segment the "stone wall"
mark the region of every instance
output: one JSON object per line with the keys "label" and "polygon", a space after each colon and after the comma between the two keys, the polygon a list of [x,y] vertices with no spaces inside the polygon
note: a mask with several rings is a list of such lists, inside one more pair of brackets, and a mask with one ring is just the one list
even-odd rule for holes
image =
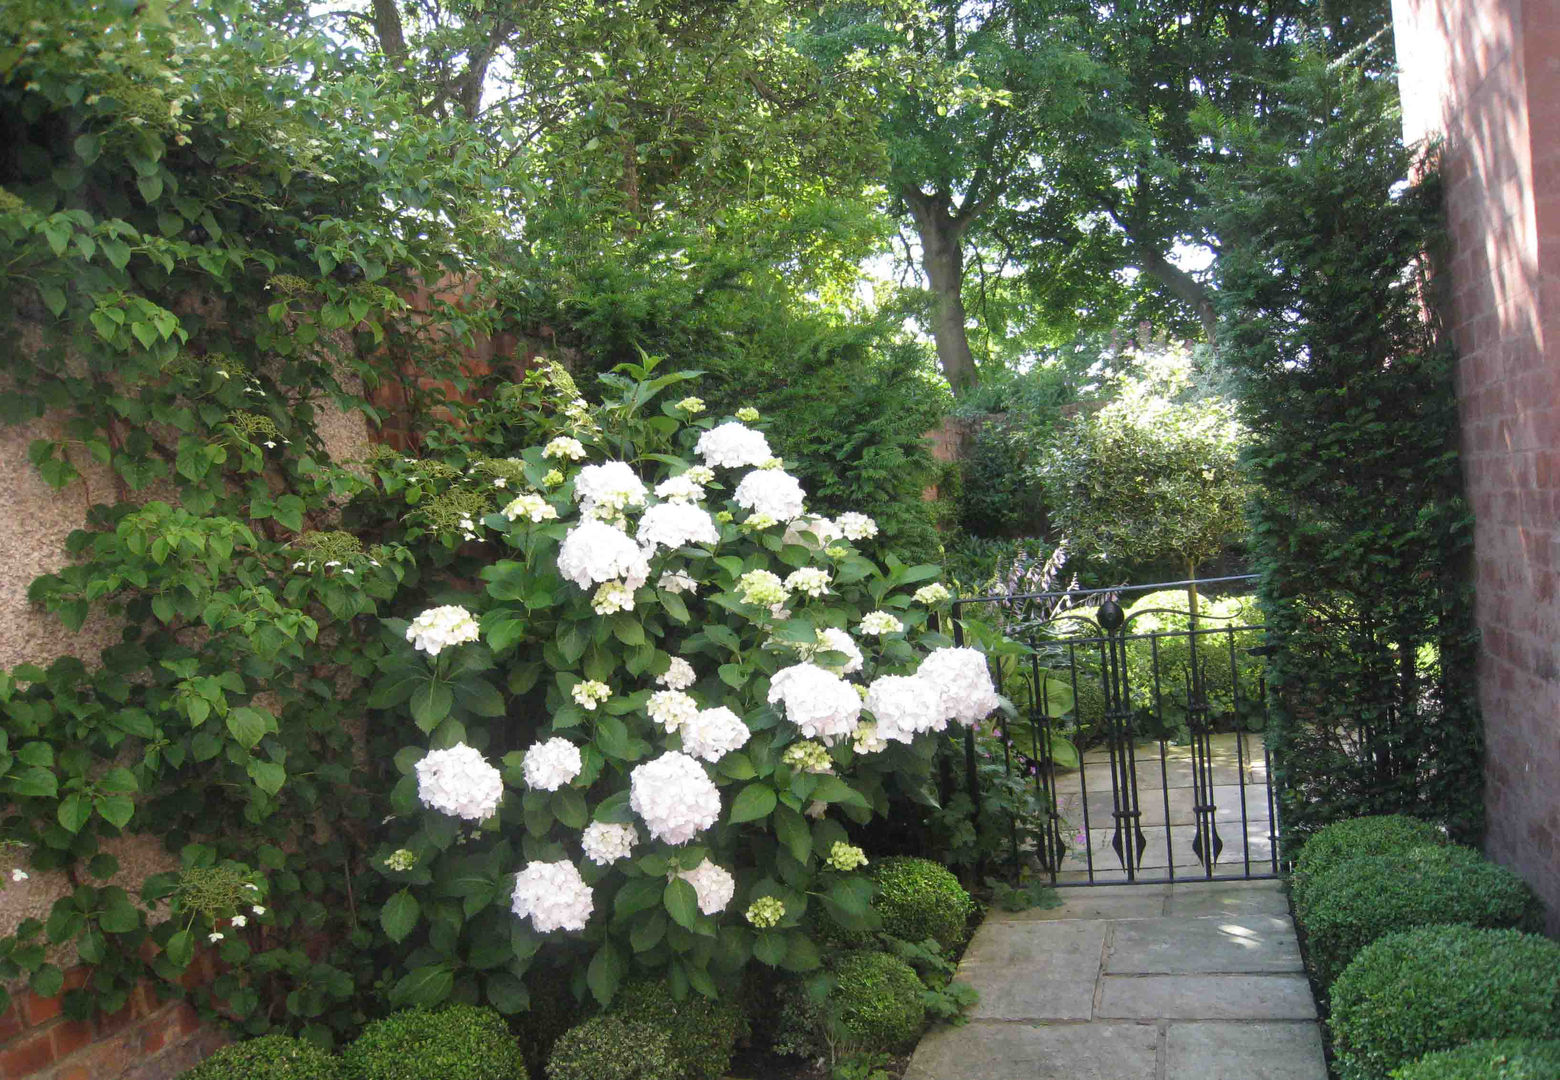
{"label": "stone wall", "polygon": [[1442,138],[1450,230],[1448,319],[1461,355],[1458,379],[1465,478],[1474,513],[1478,625],[1481,631],[1480,698],[1486,725],[1486,852],[1530,881],[1549,904],[1549,931],[1560,934],[1560,594],[1560,306],[1560,0],[1392,0],[1407,139]]}

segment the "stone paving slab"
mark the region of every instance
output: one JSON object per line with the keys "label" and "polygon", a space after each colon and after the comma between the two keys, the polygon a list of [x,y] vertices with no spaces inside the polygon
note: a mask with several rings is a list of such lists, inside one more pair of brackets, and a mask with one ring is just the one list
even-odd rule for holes
{"label": "stone paving slab", "polygon": [[1100,981],[1099,1005],[1095,1016],[1107,1019],[1232,1020],[1315,1020],[1317,1015],[1308,980],[1302,975],[1179,975],[1119,976],[1105,975]]}
{"label": "stone paving slab", "polygon": [[1291,920],[1286,916],[1252,914],[1205,918],[1167,918],[1125,921],[1114,925],[1104,971],[1111,974],[1185,974],[1299,972],[1303,970],[1297,941]]}
{"label": "stone paving slab", "polygon": [[1029,1025],[974,1022],[961,1027],[940,1029],[922,1039],[903,1080],[1157,1080],[1159,1032],[1154,1025],[1129,1023]]}
{"label": "stone paving slab", "polygon": [[904,1080],[1326,1080],[1321,1037],[1282,888],[1276,880],[1163,884],[1062,889],[1062,906],[1017,913],[994,912],[979,929],[959,968],[959,976],[982,994],[968,1024],[934,1030],[919,1045]]}
{"label": "stone paving slab", "polygon": [[1168,1028],[1164,1080],[1321,1080],[1326,1074],[1320,1030],[1316,1023],[1211,1023],[1170,1024]]}

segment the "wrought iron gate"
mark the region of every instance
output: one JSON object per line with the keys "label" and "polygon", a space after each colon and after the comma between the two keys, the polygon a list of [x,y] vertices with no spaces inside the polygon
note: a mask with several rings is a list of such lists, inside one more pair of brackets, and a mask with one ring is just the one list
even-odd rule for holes
{"label": "wrought iron gate", "polygon": [[[1009,779],[1017,772],[1032,786],[1038,819],[1011,828],[1011,870],[1016,878],[1026,861],[1056,886],[1166,882],[1199,879],[1251,879],[1277,876],[1281,863],[1278,817],[1266,741],[1265,630],[1238,601],[1254,579],[1242,577],[1197,582],[1209,591],[1194,618],[1186,610],[1152,606],[1151,592],[1186,588],[1186,582],[1057,593],[1035,593],[956,600],[952,611],[955,641],[965,640],[966,620],[978,618],[1031,648],[1027,656],[994,659],[994,676],[1018,713],[990,724],[986,754],[999,745]],[[968,782],[977,789],[976,733],[965,741]]]}

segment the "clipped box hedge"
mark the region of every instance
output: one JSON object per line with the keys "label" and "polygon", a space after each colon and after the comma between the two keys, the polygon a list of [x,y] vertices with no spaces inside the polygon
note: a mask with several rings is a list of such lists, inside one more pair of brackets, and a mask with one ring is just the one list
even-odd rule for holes
{"label": "clipped box hedge", "polygon": [[1307,935],[1308,958],[1321,986],[1331,985],[1361,949],[1388,933],[1427,925],[1453,924],[1538,931],[1542,926],[1542,906],[1530,887],[1514,873],[1487,860],[1477,851],[1460,845],[1440,844],[1414,847],[1391,854],[1355,858],[1335,863],[1311,879],[1306,889],[1296,897],[1296,914]]}
{"label": "clipped box hedge", "polygon": [[1357,858],[1390,855],[1417,847],[1447,842],[1445,835],[1437,826],[1402,814],[1364,816],[1333,823],[1319,830],[1305,841],[1295,861],[1291,882],[1291,890],[1298,905],[1303,902],[1310,883],[1339,864]]}
{"label": "clipped box hedge", "polygon": [[1387,935],[1364,948],[1332,985],[1329,1024],[1341,1080],[1388,1080],[1393,1070],[1434,1051],[1451,1049],[1478,1039],[1513,1038],[1560,1039],[1560,944],[1530,933],[1459,926],[1432,926]]}
{"label": "clipped box hedge", "polygon": [[1435,1052],[1397,1070],[1392,1074],[1393,1080],[1555,1080],[1560,1077],[1560,1040],[1497,1039],[1477,1041],[1452,1050]]}

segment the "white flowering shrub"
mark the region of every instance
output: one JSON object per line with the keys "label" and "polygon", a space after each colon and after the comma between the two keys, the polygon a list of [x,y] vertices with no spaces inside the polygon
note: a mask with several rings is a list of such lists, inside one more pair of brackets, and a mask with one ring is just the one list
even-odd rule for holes
{"label": "white flowering shrub", "polygon": [[586,969],[589,989],[605,1003],[623,979],[643,971],[713,994],[752,962],[803,973],[821,963],[806,914],[819,906],[843,926],[870,929],[872,887],[847,830],[925,788],[939,733],[979,719],[998,705],[980,655],[930,629],[936,568],[869,559],[861,545],[877,533],[871,518],[848,513],[836,521],[809,512],[803,487],[775,461],[763,432],[729,418],[707,417],[667,390],[686,381],[647,366],[623,369],[606,383],[620,395],[592,409],[536,378],[515,394],[517,423],[475,426],[497,460],[517,462],[502,495],[453,520],[443,583],[407,624],[391,619],[373,703],[382,714],[408,714],[426,738],[391,755],[402,773],[382,835],[386,894],[376,897],[409,949],[392,995],[399,1003],[436,1004],[465,984],[502,1009],[537,953],[561,952]]}

